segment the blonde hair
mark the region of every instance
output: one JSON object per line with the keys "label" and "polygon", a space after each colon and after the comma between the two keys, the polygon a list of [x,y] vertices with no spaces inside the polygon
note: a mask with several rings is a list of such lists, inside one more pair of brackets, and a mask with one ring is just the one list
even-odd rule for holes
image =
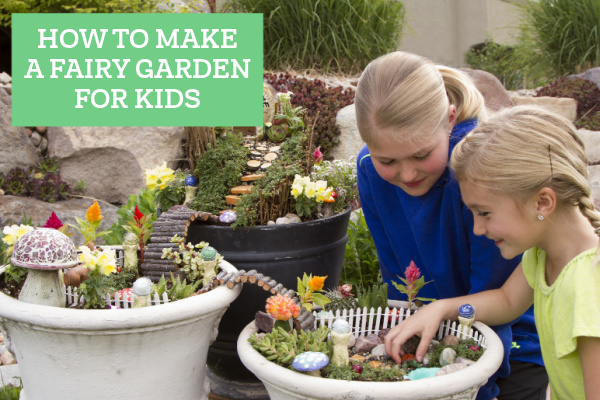
{"label": "blonde hair", "polygon": [[468,181],[511,196],[519,201],[546,187],[553,189],[559,202],[568,205],[578,205],[580,212],[588,219],[600,237],[600,215],[594,208],[588,177],[587,160],[583,143],[572,123],[566,118],[542,109],[529,106],[517,106],[501,110],[470,133],[455,147],[451,156],[450,165],[459,181]]}
{"label": "blonde hair", "polygon": [[426,134],[447,123],[449,103],[457,107],[457,122],[473,118],[485,119],[486,115],[483,97],[467,75],[455,69],[443,66],[437,66],[428,59],[414,54],[397,51],[380,57],[372,61],[363,72],[359,81],[355,98],[357,124],[362,139],[368,144],[377,139],[378,132],[383,129],[394,128],[402,129],[403,136],[398,140],[414,140],[416,135]]}

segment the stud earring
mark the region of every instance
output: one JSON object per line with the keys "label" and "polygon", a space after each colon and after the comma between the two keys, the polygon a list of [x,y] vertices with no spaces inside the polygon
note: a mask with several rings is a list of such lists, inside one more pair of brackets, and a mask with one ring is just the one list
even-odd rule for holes
{"label": "stud earring", "polygon": [[544,216],[540,214],[540,215],[537,216],[538,220],[540,220],[540,221],[544,220]]}

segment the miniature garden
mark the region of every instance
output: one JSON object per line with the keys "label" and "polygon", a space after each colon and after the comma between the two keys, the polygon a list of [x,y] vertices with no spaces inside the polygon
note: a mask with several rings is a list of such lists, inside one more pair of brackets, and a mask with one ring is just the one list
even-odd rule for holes
{"label": "miniature garden", "polygon": [[[0,172],[0,190],[9,196],[27,196],[53,204],[76,196],[89,202],[84,217],[67,224],[52,211],[44,224],[34,224],[24,209],[22,220],[8,222],[0,234],[0,309],[5,345],[21,368],[22,386],[2,385],[0,399],[18,399],[20,389],[32,398],[48,395],[58,385],[64,398],[77,398],[77,389],[63,389],[80,381],[103,398],[157,396],[156,387],[144,388],[145,381],[164,382],[164,371],[143,366],[177,364],[164,388],[164,398],[206,398],[212,389],[204,372],[193,371],[197,365],[208,365],[208,374],[256,375],[273,398],[320,398],[313,389],[324,382],[338,399],[347,391],[369,392],[378,398],[402,398],[397,385],[409,396],[425,392],[430,385],[440,388],[439,399],[461,394],[471,399],[499,365],[502,347],[491,329],[473,321],[475,311],[468,305],[461,307],[459,321],[444,321],[421,364],[415,358],[418,337],[406,342],[401,365],[386,355],[383,340],[388,331],[432,299],[419,297],[419,290],[429,281],[412,262],[390,287],[382,283],[376,251],[360,207],[356,181],[356,159],[334,159],[331,152],[340,141],[337,113],[354,102],[354,90],[284,70],[314,70],[356,77],[370,60],[397,47],[405,10],[401,2],[358,0],[342,4],[331,17],[336,28],[325,34],[315,24],[311,13],[278,8],[279,0],[237,0],[228,3],[227,12],[262,12],[269,15],[265,30],[265,64],[263,100],[264,127],[185,127],[184,161],[159,164],[144,171],[145,186],[118,205],[117,222],[102,230],[103,202],[85,196],[85,182],[63,182],[58,160],[45,154],[37,165]],[[600,89],[588,80],[566,76],[599,65],[597,53],[580,50],[581,59],[565,61],[544,43],[562,38],[545,36],[542,16],[527,8],[524,15],[532,28],[524,29],[518,44],[509,48],[490,41],[466,57],[471,68],[492,71],[509,89],[535,88],[535,96],[568,97],[577,99],[577,128],[600,131]],[[43,340],[80,344],[83,349],[59,356],[44,357]],[[157,1],[143,6],[119,1],[124,8],[91,10],[96,12],[153,11]],[[156,349],[165,343],[177,342],[168,356],[145,350],[130,354],[127,349]],[[291,15],[302,16],[302,36],[287,28]],[[136,374],[110,374],[114,367],[110,352],[123,360],[123,370]],[[105,369],[114,387],[98,384],[97,370]],[[402,292],[407,302],[387,301],[390,290]],[[0,25],[10,26],[10,11],[0,7]],[[307,42],[305,31],[314,32],[322,46]],[[38,379],[40,369],[57,370],[50,378]],[[376,38],[377,47],[365,44],[366,32]],[[65,371],[69,365],[79,365],[82,375]],[[338,34],[351,25],[351,38]],[[308,241],[289,248],[298,236]],[[127,331],[122,346],[114,338]],[[384,15],[390,24],[374,23]],[[447,383],[462,380],[460,389]],[[532,36],[545,38],[540,42],[531,41]],[[58,333],[73,334],[66,340]]]}

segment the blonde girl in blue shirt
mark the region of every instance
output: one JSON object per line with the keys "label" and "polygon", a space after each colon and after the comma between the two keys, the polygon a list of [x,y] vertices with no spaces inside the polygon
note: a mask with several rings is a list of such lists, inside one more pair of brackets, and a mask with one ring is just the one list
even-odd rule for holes
{"label": "blonde girl in blue shirt", "polygon": [[521,263],[501,288],[466,296],[437,301],[423,308],[412,317],[393,329],[385,340],[386,352],[398,362],[402,353],[399,346],[415,334],[422,337],[416,357],[421,360],[441,321],[458,318],[458,307],[467,303],[475,307],[476,319],[490,325],[497,325],[513,320],[533,304],[536,326],[539,334],[543,357],[549,377],[553,400],[578,399],[600,399],[600,283],[599,251],[600,214],[595,211],[588,181],[587,162],[583,144],[571,122],[550,112],[530,107],[516,107],[504,110],[482,123],[456,146],[451,158],[451,166],[458,180],[464,202],[474,215],[474,233],[492,239],[504,258],[510,259],[524,253]]}

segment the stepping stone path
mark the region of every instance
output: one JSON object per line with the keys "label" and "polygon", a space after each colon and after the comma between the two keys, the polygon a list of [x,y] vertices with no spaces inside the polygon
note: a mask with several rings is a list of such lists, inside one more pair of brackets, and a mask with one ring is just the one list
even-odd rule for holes
{"label": "stepping stone path", "polygon": [[[235,206],[239,200],[240,196],[247,193],[250,193],[253,187],[252,182],[262,177],[264,172],[271,166],[273,162],[281,156],[281,150],[279,144],[267,141],[259,141],[254,137],[245,137],[243,146],[250,150],[249,157],[246,168],[241,179],[241,185],[235,187],[231,189],[231,194],[227,196],[225,200],[228,205]],[[227,210],[221,210],[221,214]]]}

